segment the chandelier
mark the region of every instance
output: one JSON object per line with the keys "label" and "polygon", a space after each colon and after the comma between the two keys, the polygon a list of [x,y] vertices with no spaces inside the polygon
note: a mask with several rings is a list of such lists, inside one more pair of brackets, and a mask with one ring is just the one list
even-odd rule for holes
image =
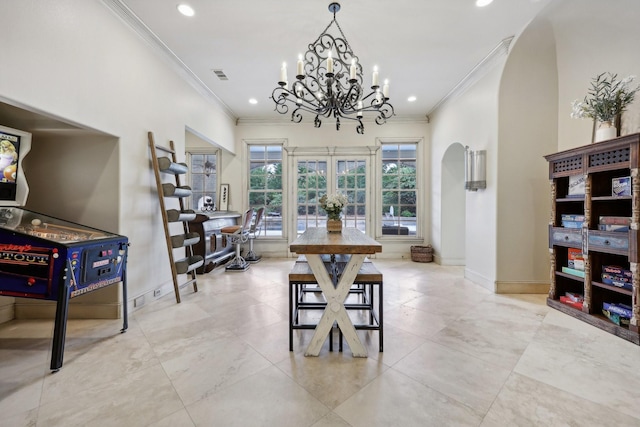
{"label": "chandelier", "polygon": [[[287,114],[292,107],[291,121],[298,123],[302,121],[303,113],[307,112],[315,115],[314,124],[317,128],[321,126],[323,117],[329,118],[333,116],[336,121],[336,130],[340,129],[341,119],[353,120],[358,122],[356,130],[359,135],[364,133],[363,115],[371,113],[376,116],[374,121],[379,125],[385,124],[388,118],[394,115],[394,108],[389,102],[389,84],[386,79],[381,89],[379,82],[378,71],[375,67],[371,79],[371,92],[365,95],[362,68],[357,56],[353,53],[343,32],[336,19],[336,14],[340,9],[340,3],[333,2],[329,6],[329,11],[333,13],[333,19],[316,40],[310,44],[304,56],[300,55],[297,62],[295,81],[289,88],[286,63],[283,63],[280,74],[280,80],[271,97],[275,103],[275,110],[281,114]],[[334,23],[340,34],[335,36],[328,32]]]}

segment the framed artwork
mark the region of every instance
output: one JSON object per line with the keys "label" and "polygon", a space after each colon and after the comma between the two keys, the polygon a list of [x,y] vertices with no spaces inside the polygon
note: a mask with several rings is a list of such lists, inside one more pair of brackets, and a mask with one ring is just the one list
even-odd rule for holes
{"label": "framed artwork", "polygon": [[227,211],[228,209],[229,195],[229,184],[221,184],[220,187],[220,195],[218,207],[218,210],[223,211]]}

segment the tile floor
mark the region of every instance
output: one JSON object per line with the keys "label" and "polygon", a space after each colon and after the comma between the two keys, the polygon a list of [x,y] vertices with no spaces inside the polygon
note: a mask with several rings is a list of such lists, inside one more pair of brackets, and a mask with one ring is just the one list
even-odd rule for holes
{"label": "tile floor", "polygon": [[327,343],[317,359],[302,355],[313,331],[295,331],[295,352],[288,352],[287,276],[294,259],[265,259],[244,273],[226,273],[219,269],[199,278],[199,293],[183,290],[180,305],[171,293],[131,314],[129,332],[120,335],[121,320],[69,320],[64,365],[58,373],[48,371],[53,321],[13,321],[0,326],[0,426],[280,426],[568,426],[640,426],[640,348],[547,307],[543,295],[495,295],[463,278],[463,268],[396,260],[374,260],[385,276],[385,352],[378,353],[376,331],[358,331],[369,352],[369,358],[353,359],[346,344],[344,353],[329,352]]}

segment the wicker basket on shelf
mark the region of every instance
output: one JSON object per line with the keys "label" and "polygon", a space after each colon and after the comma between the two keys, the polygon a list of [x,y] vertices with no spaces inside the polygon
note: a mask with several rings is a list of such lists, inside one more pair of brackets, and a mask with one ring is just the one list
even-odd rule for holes
{"label": "wicker basket on shelf", "polygon": [[433,249],[430,244],[426,246],[411,246],[411,257],[412,261],[417,262],[433,262]]}

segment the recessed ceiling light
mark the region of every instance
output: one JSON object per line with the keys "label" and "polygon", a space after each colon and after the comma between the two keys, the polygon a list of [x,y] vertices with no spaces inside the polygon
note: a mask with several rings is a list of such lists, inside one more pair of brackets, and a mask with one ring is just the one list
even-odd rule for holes
{"label": "recessed ceiling light", "polygon": [[193,8],[190,6],[186,4],[179,4],[177,7],[178,11],[182,14],[189,17],[194,16],[195,12]]}
{"label": "recessed ceiling light", "polygon": [[409,96],[407,100],[409,102],[415,102],[417,99],[417,97],[412,95],[413,96]]}
{"label": "recessed ceiling light", "polygon": [[253,98],[251,98],[250,100],[249,98],[249,103],[251,104],[255,104],[254,105],[258,103],[257,99]]}
{"label": "recessed ceiling light", "polygon": [[492,0],[476,0],[476,6],[479,7],[483,7],[488,5],[494,1]]}

